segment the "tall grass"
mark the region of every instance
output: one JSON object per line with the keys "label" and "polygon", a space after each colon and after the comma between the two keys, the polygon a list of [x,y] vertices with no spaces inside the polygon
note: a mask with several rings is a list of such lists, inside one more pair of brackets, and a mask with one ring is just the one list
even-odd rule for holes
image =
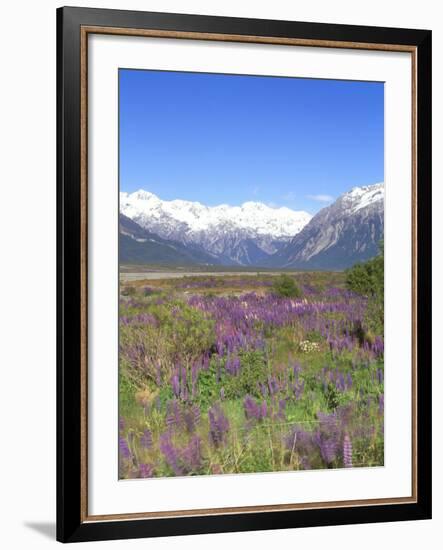
{"label": "tall grass", "polygon": [[120,301],[120,361],[119,392],[120,414],[120,478],[256,472],[383,465],[384,436],[384,394],[383,327],[371,319],[374,297],[358,294],[346,288],[344,274],[302,273],[284,281],[284,288],[297,288],[296,295],[286,296],[284,292],[276,292],[275,278],[268,276],[197,277],[156,282],[147,290],[143,282],[125,286]]}

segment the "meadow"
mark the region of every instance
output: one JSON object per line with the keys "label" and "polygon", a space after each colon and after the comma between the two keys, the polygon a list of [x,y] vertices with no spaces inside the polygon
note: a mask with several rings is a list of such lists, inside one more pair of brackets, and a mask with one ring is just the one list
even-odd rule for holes
{"label": "meadow", "polygon": [[384,353],[383,322],[374,295],[353,291],[345,273],[299,272],[277,276],[264,273],[211,274],[168,279],[123,281],[120,286],[119,387],[119,479],[133,478],[381,466],[384,459]]}

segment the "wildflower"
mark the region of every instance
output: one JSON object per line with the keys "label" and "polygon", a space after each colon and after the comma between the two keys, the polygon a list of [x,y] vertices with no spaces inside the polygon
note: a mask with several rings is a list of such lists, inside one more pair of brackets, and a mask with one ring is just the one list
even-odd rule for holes
{"label": "wildflower", "polygon": [[160,436],[160,449],[164,456],[167,463],[172,469],[176,475],[182,475],[182,469],[179,463],[179,454],[177,450],[174,446],[171,439],[171,435],[168,431]]}
{"label": "wildflower", "polygon": [[348,434],[345,434],[343,442],[343,458],[345,467],[349,467],[348,468],[353,466],[352,461],[352,444]]}
{"label": "wildflower", "polygon": [[139,463],[139,477],[144,478],[148,478],[153,477],[153,466],[149,464],[145,464],[141,463],[140,465]]}
{"label": "wildflower", "polygon": [[198,436],[194,435],[191,439],[188,445],[182,450],[181,455],[181,460],[184,466],[185,473],[194,472],[200,468],[202,464],[201,440]]}
{"label": "wildflower", "polygon": [[129,459],[131,455],[131,453],[126,439],[122,437],[120,437],[119,442],[119,447],[120,457],[123,459]]}
{"label": "wildflower", "polygon": [[229,422],[222,410],[218,404],[212,407],[208,412],[210,432],[210,440],[215,447],[217,447],[221,445],[225,442],[227,433],[228,433],[230,427]]}
{"label": "wildflower", "polygon": [[145,429],[142,436],[141,435],[140,441],[141,445],[145,448],[148,449],[152,447],[152,434],[150,430],[149,429]]}
{"label": "wildflower", "polygon": [[315,342],[312,342],[308,340],[300,341],[299,348],[301,352],[308,353],[320,350],[319,349],[319,343]]}

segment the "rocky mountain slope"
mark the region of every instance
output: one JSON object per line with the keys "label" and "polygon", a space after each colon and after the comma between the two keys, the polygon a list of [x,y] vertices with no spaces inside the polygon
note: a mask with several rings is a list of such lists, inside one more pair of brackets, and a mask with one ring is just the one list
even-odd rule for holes
{"label": "rocky mountain slope", "polygon": [[120,211],[145,229],[165,239],[175,240],[187,246],[197,246],[218,258],[227,265],[259,265],[293,238],[311,219],[311,215],[302,211],[297,212],[287,208],[272,208],[260,202],[247,202],[240,206],[221,205],[213,207],[204,206],[200,203],[181,200],[163,201],[154,194],[141,190],[131,194],[120,193]]}
{"label": "rocky mountain slope", "polygon": [[268,265],[306,269],[341,269],[346,268],[359,261],[364,261],[378,254],[378,247],[384,233],[384,184],[380,183],[371,186],[357,187],[339,197],[333,204],[320,210],[303,229],[291,241],[269,259]]}
{"label": "rocky mountain slope", "polygon": [[135,222],[124,215],[120,213],[119,224],[119,260],[121,264],[153,264],[174,265],[178,264],[183,265],[217,265],[221,263],[220,259],[209,254],[197,247],[184,245],[180,242],[164,239],[155,234],[144,229]]}
{"label": "rocky mountain slope", "polygon": [[258,202],[247,202],[240,206],[233,207],[226,205],[211,207],[205,206],[200,203],[180,200],[164,201],[153,194],[142,190],[131,194],[120,193],[120,203],[121,261],[143,263],[164,263],[208,265],[237,265],[280,268],[317,269],[342,269],[375,256],[384,232],[384,183],[354,188],[341,196],[332,204],[322,209],[313,217],[302,211],[297,212],[286,208],[273,208]]}

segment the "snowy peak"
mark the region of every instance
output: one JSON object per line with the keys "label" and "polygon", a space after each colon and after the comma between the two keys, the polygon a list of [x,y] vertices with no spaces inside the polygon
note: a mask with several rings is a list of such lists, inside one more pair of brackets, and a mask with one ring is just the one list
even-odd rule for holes
{"label": "snowy peak", "polygon": [[126,193],[120,193],[120,208],[121,212],[146,228],[154,221],[159,221],[163,218],[173,220],[186,227],[187,235],[225,226],[238,230],[246,230],[253,235],[269,236],[275,239],[288,239],[293,237],[308,223],[312,216],[305,211],[295,211],[288,208],[273,208],[259,202],[246,202],[240,206],[230,206],[225,204],[209,207],[197,202],[182,200],[163,201],[153,194],[144,190],[140,190],[130,194]]}
{"label": "snowy peak", "polygon": [[[175,245],[175,251],[180,244],[188,254],[206,263],[220,263],[224,265],[240,265],[286,267],[309,269],[342,269],[376,255],[384,232],[384,183],[369,186],[355,187],[321,210],[314,217],[303,211],[295,211],[285,207],[275,208],[259,202],[249,201],[239,206],[232,206],[225,204],[210,207],[200,203],[178,199],[169,201],[162,200],[154,194],[142,189],[130,194],[120,193],[120,212],[145,230]],[[162,255],[169,258],[162,247]]]}
{"label": "snowy peak", "polygon": [[359,210],[384,199],[384,183],[378,183],[372,185],[352,188],[351,190],[340,197],[341,200],[345,207],[349,209],[353,214]]}
{"label": "snowy peak", "polygon": [[232,206],[225,204],[211,207],[195,202],[177,199],[169,201],[163,200],[151,193],[141,189],[131,194],[120,193],[120,212],[138,224],[144,229],[153,232],[162,238],[177,241],[187,246],[197,247],[219,259],[222,263],[234,265],[259,265],[270,255],[275,253],[284,244],[290,241],[310,220],[312,216],[305,211],[295,211],[288,208],[274,208],[262,203],[249,201],[239,206]]}
{"label": "snowy peak", "polygon": [[379,245],[384,233],[384,183],[378,183],[373,185],[361,187],[355,187],[342,195],[332,204],[320,210],[295,238],[269,259],[273,265],[306,269],[341,269],[349,267],[359,261],[364,261],[375,256],[379,250]]}

